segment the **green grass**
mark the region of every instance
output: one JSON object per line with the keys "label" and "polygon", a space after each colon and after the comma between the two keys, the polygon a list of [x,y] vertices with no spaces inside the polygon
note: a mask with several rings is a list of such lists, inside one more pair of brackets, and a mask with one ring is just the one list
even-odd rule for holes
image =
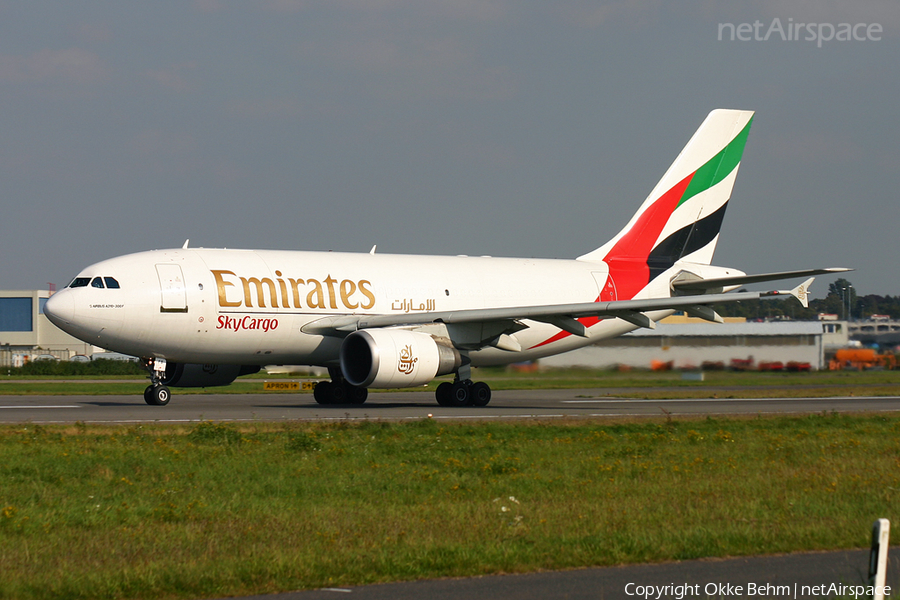
{"label": "green grass", "polygon": [[191,427],[149,425],[120,428],[78,425],[66,427],[5,426],[0,432],[0,598],[200,598],[374,582],[720,556],[865,547],[875,518],[897,519],[896,492],[900,484],[900,415],[856,416],[825,414],[803,417],[686,420],[598,421],[462,424],[440,422],[230,425],[207,422]]}

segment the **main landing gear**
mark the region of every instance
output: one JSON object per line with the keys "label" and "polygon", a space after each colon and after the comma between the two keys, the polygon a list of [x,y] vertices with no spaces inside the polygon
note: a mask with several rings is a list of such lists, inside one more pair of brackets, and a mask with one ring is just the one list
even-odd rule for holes
{"label": "main landing gear", "polygon": [[467,363],[457,372],[453,383],[445,382],[438,385],[435,395],[437,402],[440,406],[471,406],[482,407],[487,406],[491,398],[491,390],[488,384],[481,382],[471,382],[471,368]]}
{"label": "main landing gear", "polygon": [[490,402],[491,396],[491,391],[489,385],[483,382],[478,382],[474,383],[470,380],[462,381],[457,380],[453,383],[448,382],[444,382],[439,385],[435,393],[436,399],[439,405],[444,406],[474,406],[481,407],[485,406]]}
{"label": "main landing gear", "polygon": [[168,387],[161,383],[161,378],[165,373],[166,363],[165,359],[142,359],[143,366],[150,372],[151,385],[146,388],[143,395],[145,401],[148,405],[159,406],[167,405],[171,398],[171,393]]}
{"label": "main landing gear", "polygon": [[340,370],[329,368],[329,374],[333,380],[319,382],[314,389],[314,398],[318,404],[364,404],[367,398],[368,392],[366,388],[354,386],[350,384],[344,379]]}

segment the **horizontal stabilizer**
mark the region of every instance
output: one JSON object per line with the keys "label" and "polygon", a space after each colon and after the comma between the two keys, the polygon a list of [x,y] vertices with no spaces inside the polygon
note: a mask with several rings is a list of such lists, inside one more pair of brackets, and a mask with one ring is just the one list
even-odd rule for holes
{"label": "horizontal stabilizer", "polygon": [[703,279],[676,280],[672,282],[673,288],[679,292],[702,292],[713,289],[763,282],[818,275],[826,275],[846,272],[854,270],[849,268],[821,268],[815,269],[779,272],[763,274]]}

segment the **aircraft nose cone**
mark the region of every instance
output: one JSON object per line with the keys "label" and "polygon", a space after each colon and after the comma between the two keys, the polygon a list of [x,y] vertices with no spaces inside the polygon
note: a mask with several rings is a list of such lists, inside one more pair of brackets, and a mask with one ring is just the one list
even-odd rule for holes
{"label": "aircraft nose cone", "polygon": [[48,299],[44,306],[44,313],[50,321],[59,327],[64,329],[64,325],[72,323],[74,318],[75,308],[74,299],[71,294],[64,290],[55,294]]}

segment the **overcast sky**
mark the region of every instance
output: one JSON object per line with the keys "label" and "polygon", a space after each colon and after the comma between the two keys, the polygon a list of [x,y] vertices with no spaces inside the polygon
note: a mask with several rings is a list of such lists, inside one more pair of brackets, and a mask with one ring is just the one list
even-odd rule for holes
{"label": "overcast sky", "polygon": [[[900,202],[900,116],[900,6],[895,0],[762,2],[662,1],[600,2],[581,1],[233,0],[97,2],[0,2],[0,289],[46,289],[48,281],[63,286],[86,265],[121,254],[183,245],[311,250],[411,253],[571,258],[600,246],[624,225],[710,110],[729,107],[757,111],[714,262],[752,272],[827,266],[856,267],[848,277],[860,293],[900,294]],[[817,23],[797,40],[783,40],[780,32],[799,23]],[[843,41],[824,39],[847,22],[862,39]],[[754,30],[747,41],[731,40],[728,26],[744,23]],[[823,297],[832,278],[819,278],[812,296]]]}

